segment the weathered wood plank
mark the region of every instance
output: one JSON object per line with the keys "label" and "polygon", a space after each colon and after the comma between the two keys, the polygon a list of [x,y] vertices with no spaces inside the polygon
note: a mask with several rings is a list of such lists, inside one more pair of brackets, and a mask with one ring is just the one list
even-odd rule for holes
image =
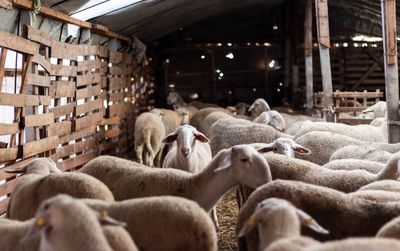
{"label": "weathered wood plank", "polygon": [[51,83],[50,90],[50,95],[55,98],[68,97],[74,97],[76,88],[75,87],[75,82],[71,81],[67,81],[59,80],[61,81],[56,81]]}
{"label": "weathered wood plank", "polygon": [[23,146],[22,144],[23,154],[23,158],[25,158],[33,156],[37,154],[57,148],[58,142],[58,136],[53,136],[39,140],[27,143],[26,142]]}
{"label": "weathered wood plank", "polygon": [[119,103],[117,104],[113,104],[113,105],[109,107],[109,115],[110,117],[119,116],[121,118],[125,118],[126,116],[126,112],[128,109],[127,103]]}
{"label": "weathered wood plank", "polygon": [[120,101],[122,102],[128,93],[123,92],[119,92],[117,93],[110,93],[109,96],[109,101],[117,102]]}
{"label": "weathered wood plank", "polygon": [[131,66],[112,66],[109,71],[110,74],[115,75],[129,75],[133,74],[133,67]]}
{"label": "weathered wood plank", "polygon": [[7,198],[0,201],[0,214],[2,214],[6,213],[8,207],[9,199],[10,198]]}
{"label": "weathered wood plank", "polygon": [[66,135],[71,133],[71,121],[62,121],[64,122],[59,122],[49,125],[48,130],[47,129],[48,136],[61,136]]}
{"label": "weathered wood plank", "polygon": [[101,74],[99,73],[88,73],[88,74],[77,76],[77,82],[76,80],[77,86],[81,86],[88,85],[96,83],[101,83],[102,79]]}
{"label": "weathered wood plank", "polygon": [[96,133],[96,126],[94,125],[90,125],[90,127],[85,128],[79,131],[77,131],[67,135],[59,137],[59,143],[62,144],[66,143],[70,141],[86,137],[95,135]]}
{"label": "weathered wood plank", "polygon": [[32,62],[33,62],[40,65],[41,65],[49,74],[51,70],[51,66],[50,62],[40,55],[38,54],[37,54],[33,56]]}
{"label": "weathered wood plank", "polygon": [[28,39],[49,47],[51,47],[53,39],[51,37],[49,33],[36,29],[30,26],[25,26],[26,31]]}
{"label": "weathered wood plank", "polygon": [[6,195],[11,193],[15,187],[18,182],[18,179],[15,179],[11,180],[1,185],[0,186],[0,196]]}
{"label": "weathered wood plank", "polygon": [[60,159],[64,157],[68,156],[84,151],[88,151],[96,148],[97,144],[95,139],[89,139],[89,140],[77,142],[73,144],[64,146],[56,149],[56,153],[54,157],[56,159]]}
{"label": "weathered wood plank", "polygon": [[5,149],[0,149],[0,163],[3,162],[14,160],[16,160],[18,156],[17,157],[18,151],[18,149],[16,148],[7,148]]}
{"label": "weathered wood plank", "polygon": [[117,90],[122,89],[129,85],[130,83],[130,81],[128,77],[122,77],[118,78],[114,77],[109,77],[109,90]]}
{"label": "weathered wood plank", "polygon": [[115,128],[115,129],[108,130],[103,132],[103,137],[106,138],[111,138],[118,137],[121,133],[120,129],[119,128]]}
{"label": "weathered wood plank", "polygon": [[28,83],[31,85],[45,87],[49,87],[50,85],[50,76],[44,76],[30,73],[28,79]]}
{"label": "weathered wood plank", "polygon": [[109,54],[109,62],[113,64],[115,64],[123,62],[123,54],[119,52],[114,52],[110,51]]}
{"label": "weathered wood plank", "polygon": [[0,124],[0,135],[8,135],[15,134],[19,132],[19,128],[18,123],[9,124],[1,123]]}
{"label": "weathered wood plank", "polygon": [[94,152],[91,152],[76,156],[76,157],[65,160],[62,162],[58,162],[57,164],[58,168],[62,170],[62,171],[66,171],[83,165],[93,159],[98,156],[97,152],[93,151]]}
{"label": "weathered wood plank", "polygon": [[51,75],[56,76],[62,76],[73,77],[77,75],[77,67],[75,66],[57,65],[52,64],[51,67]]}
{"label": "weathered wood plank", "polygon": [[51,52],[52,52],[51,56],[55,58],[63,59],[67,59],[76,61],[79,54],[79,53],[77,45],[64,43],[58,42],[53,40],[52,43],[52,48]]}
{"label": "weathered wood plank", "polygon": [[101,121],[103,117],[103,113],[99,112],[83,117],[75,119],[75,130],[79,131],[80,130],[84,128],[89,127],[93,125],[97,125],[99,121]]}
{"label": "weathered wood plank", "polygon": [[28,115],[22,117],[22,122],[24,126],[25,127],[29,127],[42,126],[49,125],[54,123],[54,117],[53,113],[44,113],[46,114]]}
{"label": "weathered wood plank", "polygon": [[51,108],[48,110],[54,114],[54,118],[56,119],[62,116],[67,115],[68,115],[74,111],[75,103],[68,103],[68,104]]}
{"label": "weathered wood plank", "polygon": [[101,89],[100,85],[95,85],[97,86],[91,86],[81,89],[76,90],[76,98],[77,100],[100,95],[101,91]]}
{"label": "weathered wood plank", "polygon": [[78,44],[79,55],[84,56],[98,55],[100,49],[98,45],[80,44],[79,46]]}
{"label": "weathered wood plank", "polygon": [[19,107],[33,106],[46,105],[50,105],[51,101],[51,97],[49,96],[30,95],[20,94],[0,93],[0,105]]}
{"label": "weathered wood plank", "polygon": [[78,115],[94,111],[103,108],[102,100],[101,99],[98,99],[91,101],[81,105],[76,106],[76,115]]}
{"label": "weathered wood plank", "polygon": [[98,59],[94,60],[89,60],[78,62],[77,71],[79,72],[84,71],[88,71],[94,69],[98,69],[102,67],[103,63]]}
{"label": "weathered wood plank", "polygon": [[23,38],[11,33],[5,32],[0,30],[0,47],[2,47],[16,51],[27,54],[33,55],[38,54],[39,49],[39,45],[35,43]]}
{"label": "weathered wood plank", "polygon": [[8,0],[0,0],[0,7],[5,9],[7,10],[11,10],[13,7],[12,3]]}
{"label": "weathered wood plank", "polygon": [[106,125],[119,125],[121,124],[120,119],[118,116],[114,116],[116,117],[108,118],[103,118],[103,120],[99,122],[99,125],[103,126]]}

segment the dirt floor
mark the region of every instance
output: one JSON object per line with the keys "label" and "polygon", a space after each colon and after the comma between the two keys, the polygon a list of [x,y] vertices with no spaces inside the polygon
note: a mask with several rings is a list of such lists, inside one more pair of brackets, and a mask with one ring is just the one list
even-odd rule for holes
{"label": "dirt floor", "polygon": [[224,251],[230,251],[234,250],[234,251],[238,250],[237,242],[235,236],[235,232],[236,222],[238,215],[238,207],[236,201],[235,193],[235,189],[233,187],[226,195],[220,203],[218,204],[217,209],[219,224],[218,238],[219,238],[218,246],[219,250]]}

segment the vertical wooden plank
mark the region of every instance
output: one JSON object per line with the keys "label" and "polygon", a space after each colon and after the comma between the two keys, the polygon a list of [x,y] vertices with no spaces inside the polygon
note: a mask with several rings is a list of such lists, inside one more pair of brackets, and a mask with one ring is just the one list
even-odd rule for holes
{"label": "vertical wooden plank", "polygon": [[334,121],[334,115],[332,111],[333,107],[332,82],[330,59],[329,46],[330,48],[329,30],[328,13],[328,0],[315,0],[317,25],[319,47],[322,81],[324,97],[324,108],[323,110],[326,120],[332,122]]}
{"label": "vertical wooden plank", "polygon": [[383,45],[384,53],[385,86],[386,94],[387,109],[388,125],[388,143],[396,143],[400,141],[400,132],[399,99],[398,72],[396,34],[396,5],[394,0],[381,0],[382,22]]}
{"label": "vertical wooden plank", "polygon": [[0,90],[1,92],[3,81],[5,67],[5,63],[7,55],[7,50],[6,48],[2,48],[0,56]]}
{"label": "vertical wooden plank", "polygon": [[304,40],[305,68],[306,94],[306,110],[307,114],[312,114],[313,108],[313,73],[312,50],[312,0],[305,0],[305,11],[304,32],[305,36]]}
{"label": "vertical wooden plank", "polygon": [[216,76],[216,72],[215,59],[213,51],[210,49],[208,51],[211,57],[211,66],[212,86],[213,102],[216,103],[217,101],[217,87]]}

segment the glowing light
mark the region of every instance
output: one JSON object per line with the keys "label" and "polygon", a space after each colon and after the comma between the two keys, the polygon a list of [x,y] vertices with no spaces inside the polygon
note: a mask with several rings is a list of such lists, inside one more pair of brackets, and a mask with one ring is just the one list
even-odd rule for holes
{"label": "glowing light", "polygon": [[232,46],[232,43],[227,43],[228,46]]}
{"label": "glowing light", "polygon": [[225,55],[227,56],[224,57],[231,59],[235,58],[234,57],[233,53],[231,52]]}
{"label": "glowing light", "polygon": [[205,55],[201,55],[201,59],[205,59]]}
{"label": "glowing light", "polygon": [[348,43],[346,41],[344,44],[343,42],[343,47],[348,47]]}
{"label": "glowing light", "polygon": [[278,26],[276,25],[275,24],[272,28],[274,29],[272,30],[278,30]]}

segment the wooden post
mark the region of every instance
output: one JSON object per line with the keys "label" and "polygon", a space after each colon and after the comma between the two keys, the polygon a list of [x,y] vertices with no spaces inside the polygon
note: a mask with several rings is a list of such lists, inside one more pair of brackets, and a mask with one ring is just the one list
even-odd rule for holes
{"label": "wooden post", "polygon": [[[264,69],[264,99],[268,100],[268,93],[269,95],[268,88],[268,63],[269,62],[265,61],[266,63]],[[264,60],[267,60],[268,56],[268,52],[267,47],[264,47]]]}
{"label": "wooden post", "polygon": [[6,48],[2,48],[1,50],[0,59],[0,92],[1,92],[3,81],[5,67],[5,63],[7,55],[7,50]]}
{"label": "wooden post", "polygon": [[304,40],[305,68],[306,96],[306,113],[310,115],[313,113],[313,73],[312,50],[312,0],[305,0],[305,13],[304,32],[305,36]]}
{"label": "wooden post", "polygon": [[332,82],[331,70],[329,49],[330,47],[329,22],[328,17],[328,0],[315,0],[316,12],[316,22],[317,26],[319,47],[321,68],[322,81],[324,97],[324,111],[325,119],[330,122],[334,121],[333,105]]}
{"label": "wooden post", "polygon": [[395,0],[381,0],[382,22],[383,43],[384,55],[384,62],[386,95],[388,124],[388,143],[396,143],[400,141],[399,95],[398,76],[397,51],[396,32],[396,4]]}
{"label": "wooden post", "polygon": [[285,46],[284,65],[284,98],[288,99],[289,96],[288,93],[289,88],[290,84],[290,40],[291,39],[287,38],[285,40]]}
{"label": "wooden post", "polygon": [[211,66],[212,86],[213,102],[216,103],[217,103],[217,89],[216,76],[216,72],[215,59],[213,51],[211,49],[207,51],[210,55],[211,59]]}

